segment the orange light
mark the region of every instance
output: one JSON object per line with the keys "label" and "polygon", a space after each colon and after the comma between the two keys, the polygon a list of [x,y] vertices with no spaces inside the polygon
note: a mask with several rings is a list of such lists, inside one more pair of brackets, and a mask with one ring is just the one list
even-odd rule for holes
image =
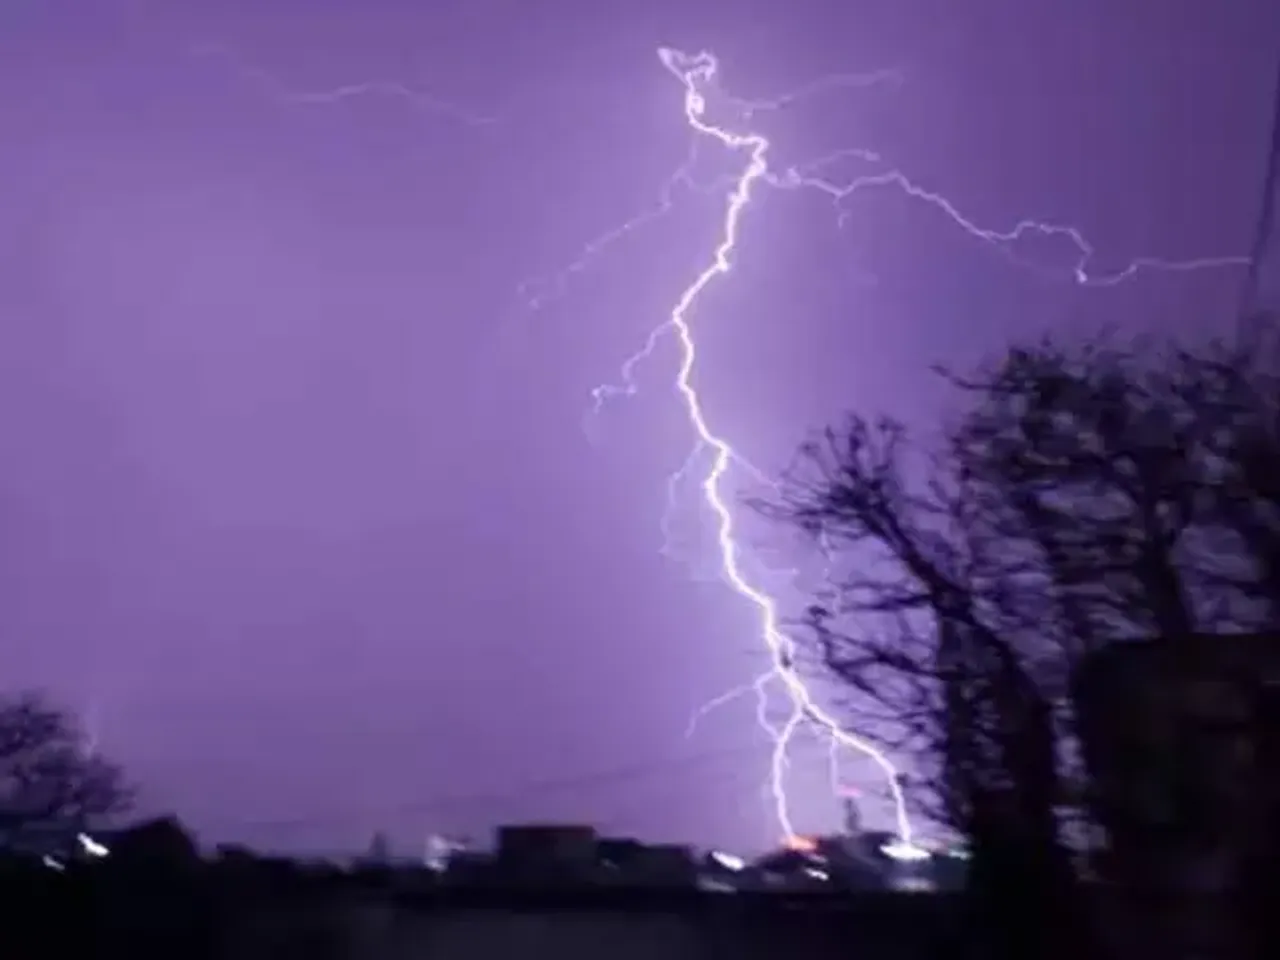
{"label": "orange light", "polygon": [[790,850],[805,853],[811,853],[816,852],[818,845],[814,838],[800,835],[790,835],[784,839],[784,846]]}

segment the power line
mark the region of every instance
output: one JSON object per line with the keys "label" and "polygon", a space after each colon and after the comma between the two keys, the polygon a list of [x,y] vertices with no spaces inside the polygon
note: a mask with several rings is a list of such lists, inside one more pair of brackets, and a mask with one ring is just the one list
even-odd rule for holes
{"label": "power line", "polygon": [[757,756],[767,750],[767,744],[755,743],[686,757],[627,765],[576,775],[532,780],[506,790],[456,794],[444,794],[381,807],[352,808],[322,815],[265,820],[243,820],[217,824],[224,829],[287,830],[340,823],[356,818],[392,816],[409,813],[435,813],[452,808],[503,804],[537,795],[541,795],[670,775],[701,765],[744,759],[753,753]]}

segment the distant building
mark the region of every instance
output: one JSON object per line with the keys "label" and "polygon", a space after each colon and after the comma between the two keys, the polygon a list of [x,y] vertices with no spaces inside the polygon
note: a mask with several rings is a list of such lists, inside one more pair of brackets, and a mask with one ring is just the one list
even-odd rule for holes
{"label": "distant building", "polygon": [[634,838],[602,837],[597,839],[596,850],[599,863],[607,870],[628,870],[643,853],[645,845]]}
{"label": "distant building", "polygon": [[535,861],[544,863],[583,864],[592,862],[596,856],[598,840],[595,828],[585,825],[532,824],[528,825],[507,825],[499,827],[497,849],[499,859],[506,861]]}
{"label": "distant building", "polygon": [[629,838],[600,838],[597,844],[597,858],[600,882],[618,886],[669,887],[694,887],[698,876],[698,862],[689,848],[683,845],[661,844],[648,844]]}
{"label": "distant building", "polygon": [[625,877],[625,882],[639,886],[671,888],[693,888],[697,878],[696,860],[691,849],[685,845],[673,844],[653,844],[642,847],[640,854],[632,864]]}
{"label": "distant building", "polygon": [[496,867],[510,880],[521,883],[532,880],[549,883],[582,882],[592,878],[598,871],[598,837],[593,827],[578,825],[534,825],[503,825],[497,832]]}

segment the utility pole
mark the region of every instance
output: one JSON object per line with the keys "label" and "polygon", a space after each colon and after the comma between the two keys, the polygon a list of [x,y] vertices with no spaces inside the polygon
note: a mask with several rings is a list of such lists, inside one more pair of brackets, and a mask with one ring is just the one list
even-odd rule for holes
{"label": "utility pole", "polygon": [[1280,313],[1280,71],[1278,69],[1268,158],[1265,165],[1261,211],[1253,245],[1245,292],[1243,320]]}

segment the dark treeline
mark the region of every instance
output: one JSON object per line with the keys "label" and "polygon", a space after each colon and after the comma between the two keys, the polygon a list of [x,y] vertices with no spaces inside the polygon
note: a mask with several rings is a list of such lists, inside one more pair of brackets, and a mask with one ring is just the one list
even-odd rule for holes
{"label": "dark treeline", "polygon": [[957,899],[892,895],[741,894],[729,897],[688,888],[646,888],[547,883],[494,870],[459,879],[420,868],[365,864],[348,868],[261,857],[234,848],[201,858],[191,838],[174,819],[150,822],[115,838],[110,856],[93,861],[68,862],[60,871],[28,858],[0,859],[0,891],[5,907],[5,947],[16,956],[131,957],[141,950],[193,959],[304,957],[314,960],[384,956],[507,957],[528,950],[531,927],[521,918],[536,917],[539,956],[597,956],[596,950],[580,951],[581,937],[633,950],[625,955],[650,956],[677,947],[680,955],[767,959],[794,952],[819,960],[856,954],[892,960],[954,955],[961,946]]}

